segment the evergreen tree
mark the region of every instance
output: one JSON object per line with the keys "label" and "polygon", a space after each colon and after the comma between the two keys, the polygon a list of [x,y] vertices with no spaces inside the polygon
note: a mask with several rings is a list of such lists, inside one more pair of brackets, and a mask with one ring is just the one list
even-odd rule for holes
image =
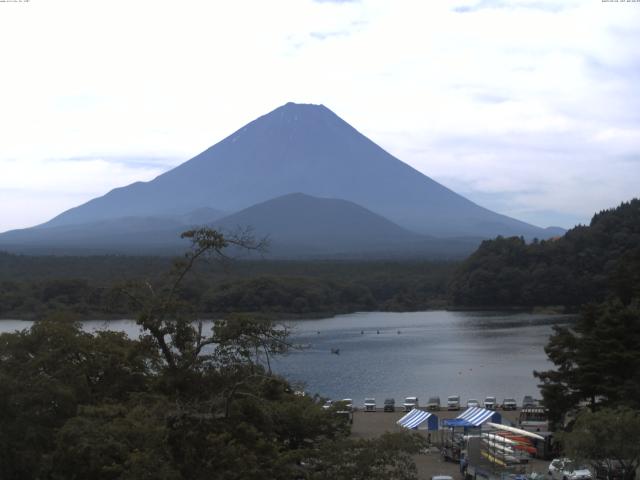
{"label": "evergreen tree", "polygon": [[594,408],[605,406],[627,406],[633,408],[640,408],[640,321],[640,310],[637,303],[626,305],[616,299],[603,304],[587,306],[574,327],[555,327],[555,332],[545,349],[549,359],[556,365],[556,370],[533,373],[542,381],[541,389],[545,403],[554,421],[560,421],[565,414],[582,402],[587,402]]}

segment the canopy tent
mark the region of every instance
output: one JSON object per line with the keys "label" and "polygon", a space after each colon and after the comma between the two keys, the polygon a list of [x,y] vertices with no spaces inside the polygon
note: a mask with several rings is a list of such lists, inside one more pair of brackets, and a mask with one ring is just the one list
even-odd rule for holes
{"label": "canopy tent", "polygon": [[398,424],[405,428],[412,429],[424,429],[432,431],[438,430],[438,419],[436,415],[419,409],[413,409],[408,413],[397,421]]}
{"label": "canopy tent", "polygon": [[497,424],[501,423],[501,416],[499,412],[478,407],[470,407],[457,417],[458,418],[452,419],[444,420],[442,425],[450,427],[478,427],[486,422],[490,421]]}

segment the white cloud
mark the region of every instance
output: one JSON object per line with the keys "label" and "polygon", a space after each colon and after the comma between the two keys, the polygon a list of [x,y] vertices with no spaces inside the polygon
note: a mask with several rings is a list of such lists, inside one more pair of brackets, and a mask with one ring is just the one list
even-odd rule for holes
{"label": "white cloud", "polygon": [[[323,103],[396,156],[485,206],[540,223],[544,210],[550,218],[588,219],[594,210],[609,207],[636,194],[640,173],[637,162],[640,101],[637,91],[640,63],[640,4],[608,3],[588,0],[558,3],[543,1],[483,1],[443,2],[364,0],[357,2],[316,2],[309,0],[214,2],[193,0],[184,2],[152,0],[96,2],[60,0],[0,5],[0,61],[4,67],[0,83],[0,181],[1,197],[0,230],[42,222],[65,208],[135,180],[146,180],[200,152],[247,122],[288,101]],[[142,158],[143,165],[125,160]],[[82,158],[88,161],[46,160]]]}

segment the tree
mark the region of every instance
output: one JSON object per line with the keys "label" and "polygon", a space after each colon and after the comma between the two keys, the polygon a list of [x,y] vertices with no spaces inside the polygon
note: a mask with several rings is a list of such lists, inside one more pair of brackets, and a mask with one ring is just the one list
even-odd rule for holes
{"label": "tree", "polygon": [[28,330],[0,336],[0,478],[9,479],[36,478],[50,467],[51,453],[55,447],[56,432],[70,419],[76,415],[79,406],[103,402],[118,402],[147,389],[154,358],[142,344],[115,332],[103,332],[95,336],[81,331],[79,325],[59,317],[53,317],[36,323]]}
{"label": "tree", "polygon": [[415,464],[410,456],[420,452],[426,445],[426,441],[424,437],[416,433],[402,432],[400,433],[386,433],[377,439],[357,440],[345,440],[337,442],[325,443],[322,447],[320,455],[306,460],[310,467],[305,473],[308,480],[412,480],[416,479],[417,471]]}
{"label": "tree", "polygon": [[640,308],[636,304],[624,305],[615,299],[604,304],[588,306],[573,327],[556,327],[545,350],[549,358],[555,365],[556,369],[533,374],[542,381],[541,390],[544,400],[553,420],[560,421],[565,414],[582,402],[587,401],[593,409],[603,406],[627,406],[633,408],[640,408],[640,352],[637,347],[640,343]]}
{"label": "tree", "polygon": [[577,460],[590,462],[595,470],[605,470],[608,478],[613,478],[615,473],[622,473],[622,480],[634,480],[637,470],[640,466],[640,412],[626,407],[621,407],[614,409],[605,408],[596,412],[586,409],[579,414],[571,432],[562,435],[561,440],[567,455]]}
{"label": "tree", "polygon": [[173,373],[185,372],[191,370],[197,370],[200,362],[208,360],[206,356],[200,356],[204,348],[216,342],[214,338],[203,334],[203,321],[195,321],[193,306],[181,299],[178,293],[186,277],[192,270],[199,259],[209,255],[221,260],[229,259],[223,251],[231,246],[251,250],[262,250],[266,245],[265,241],[255,241],[248,231],[242,231],[235,235],[226,236],[218,231],[204,228],[186,231],[180,237],[191,240],[191,246],[182,259],[176,261],[162,285],[154,287],[149,281],[142,284],[131,284],[121,289],[130,299],[139,312],[137,322],[144,330],[143,337],[154,343],[160,352],[167,369]]}
{"label": "tree", "polygon": [[523,306],[560,305],[575,309],[589,302],[601,302],[606,300],[608,295],[616,295],[627,305],[640,294],[640,248],[640,199],[634,199],[611,210],[600,212],[594,216],[589,226],[577,226],[559,238],[526,244],[522,238],[497,238],[493,240],[484,241],[476,251],[460,265],[450,285],[450,296],[455,304],[471,306]]}
{"label": "tree", "polygon": [[394,478],[405,480],[416,478],[411,456],[419,447],[418,439],[407,434],[369,441],[348,440],[349,427],[337,413],[323,410],[319,399],[297,395],[286,380],[271,371],[271,358],[290,349],[287,330],[265,319],[236,314],[214,322],[211,331],[206,333],[192,306],[178,293],[198,260],[208,254],[225,259],[224,249],[231,245],[253,248],[259,246],[246,237],[229,239],[214,230],[200,229],[183,234],[192,240],[192,248],[160,284],[128,285],[123,291],[139,309],[138,322],[144,331],[137,341],[115,332],[84,333],[78,324],[66,321],[66,314],[53,320],[36,322],[29,331],[0,335],[0,477],[4,479],[40,478],[65,479],[94,478],[98,480],[152,478],[167,480],[198,479],[243,480],[306,478]]}
{"label": "tree", "polygon": [[84,406],[80,408],[78,414],[67,421],[56,435],[56,447],[52,456],[51,477],[56,480],[113,480],[118,479],[139,480],[180,480],[184,478],[176,468],[165,441],[168,432],[165,415],[173,406],[161,396],[143,394],[135,396],[125,403],[109,403],[96,406]]}

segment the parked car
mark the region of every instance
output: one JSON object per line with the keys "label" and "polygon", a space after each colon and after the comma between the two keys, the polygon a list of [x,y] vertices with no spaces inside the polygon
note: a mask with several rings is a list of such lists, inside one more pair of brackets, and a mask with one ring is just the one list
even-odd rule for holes
{"label": "parked car", "polygon": [[323,409],[326,410],[330,409],[333,405],[333,401],[331,400],[326,400],[324,404],[322,406]]}
{"label": "parked car", "polygon": [[395,399],[391,398],[387,398],[384,402],[384,412],[395,412]]}
{"label": "parked car", "polygon": [[375,398],[365,398],[364,404],[364,408],[365,412],[375,412],[376,410],[376,403]]}
{"label": "parked car", "polygon": [[475,407],[479,407],[480,405],[479,401],[476,399],[469,399],[467,402],[467,406],[468,408]]}
{"label": "parked car", "polygon": [[484,400],[483,404],[484,408],[492,410],[496,410],[496,397],[494,396],[487,396]]}
{"label": "parked car", "polygon": [[454,396],[449,396],[447,399],[447,409],[450,410],[460,410],[460,397],[457,395],[452,395]]}
{"label": "parked car", "polygon": [[429,398],[426,406],[427,410],[433,411],[437,411],[440,410],[440,399],[438,396],[429,397]]}
{"label": "parked car", "polygon": [[338,410],[351,412],[354,410],[353,407],[353,400],[349,398],[347,398],[339,401],[335,401],[334,404]]}
{"label": "parked car", "polygon": [[505,398],[502,405],[503,410],[516,410],[517,408],[517,403],[515,399],[513,398]]}
{"label": "parked car", "polygon": [[536,406],[536,402],[532,396],[527,395],[523,397],[522,408],[531,408]]}
{"label": "parked car", "polygon": [[590,470],[585,466],[577,464],[571,460],[566,458],[561,458],[559,459],[554,459],[549,465],[548,470],[549,476],[554,480],[590,480],[592,477]]}
{"label": "parked car", "polygon": [[405,412],[408,412],[419,406],[419,404],[418,397],[409,396],[411,397],[406,397],[403,406]]}

